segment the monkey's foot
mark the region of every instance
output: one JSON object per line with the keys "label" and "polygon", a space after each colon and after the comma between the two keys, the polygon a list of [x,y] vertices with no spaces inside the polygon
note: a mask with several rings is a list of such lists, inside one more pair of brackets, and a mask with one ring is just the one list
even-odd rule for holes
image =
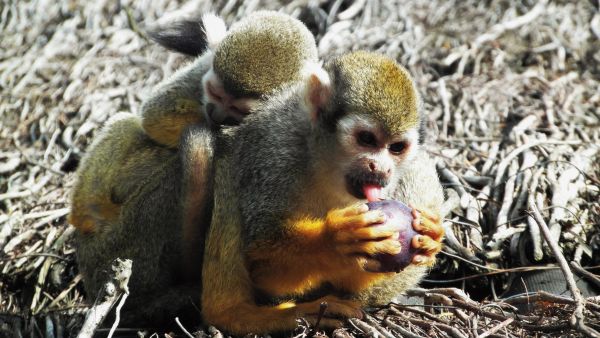
{"label": "monkey's foot", "polygon": [[378,254],[389,254],[393,255],[398,254],[401,250],[401,244],[396,240],[398,229],[391,225],[383,224],[386,220],[385,214],[379,210],[370,210],[366,204],[358,204],[345,208],[332,210],[327,215],[325,226],[331,237],[331,241],[335,246],[337,251],[345,255],[352,256],[362,255],[371,256]]}
{"label": "monkey's foot", "polygon": [[435,262],[435,256],[442,248],[442,242],[444,234],[444,230],[441,224],[441,218],[423,209],[417,209],[413,208],[413,229],[419,233],[419,235],[414,236],[411,242],[412,247],[418,250],[418,254],[414,255],[412,262],[417,265],[433,265]]}

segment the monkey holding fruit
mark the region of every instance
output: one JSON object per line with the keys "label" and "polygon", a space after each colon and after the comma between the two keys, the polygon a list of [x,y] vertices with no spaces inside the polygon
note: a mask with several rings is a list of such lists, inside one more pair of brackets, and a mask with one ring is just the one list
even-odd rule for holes
{"label": "monkey holding fruit", "polygon": [[[331,316],[361,317],[360,307],[388,300],[417,281],[440,249],[443,232],[438,215],[443,198],[442,190],[432,164],[418,148],[420,119],[417,92],[407,71],[392,60],[374,53],[356,52],[332,59],[324,69],[316,66],[302,82],[284,89],[261,104],[241,125],[218,134],[215,152],[214,204],[211,223],[206,236],[202,274],[202,314],[206,323],[221,327],[234,334],[259,333],[292,329],[300,316],[315,321],[321,302],[326,301],[328,305],[322,325],[339,326],[340,322]],[[408,268],[399,273],[380,273],[381,262],[374,258],[380,254],[396,255],[402,250],[397,240],[398,230],[385,224],[385,217],[381,211],[368,209],[364,200],[392,199],[402,197],[422,212],[414,226],[419,233],[410,243],[418,251]],[[320,297],[309,299],[323,284],[336,292],[317,292]]]}

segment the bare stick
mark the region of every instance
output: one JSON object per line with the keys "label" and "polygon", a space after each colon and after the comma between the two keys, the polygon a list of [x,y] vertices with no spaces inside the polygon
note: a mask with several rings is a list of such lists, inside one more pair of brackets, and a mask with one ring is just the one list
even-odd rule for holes
{"label": "bare stick", "polygon": [[599,278],[595,275],[587,271],[583,268],[581,266],[578,262],[572,261],[570,264],[571,268],[578,274],[584,277],[589,281],[596,285],[596,286],[600,288],[600,278]]}
{"label": "bare stick", "polygon": [[499,164],[497,170],[496,177],[494,183],[494,187],[497,187],[500,183],[503,177],[505,171],[508,166],[512,160],[525,150],[541,145],[547,144],[568,145],[577,145],[582,143],[579,141],[570,141],[548,140],[537,140],[525,144],[516,148],[504,158],[502,160]]}
{"label": "bare stick", "polygon": [[405,329],[399,325],[392,322],[391,322],[389,318],[385,319],[383,323],[391,329],[400,333],[402,337],[413,338],[426,338],[423,336],[417,335]]}
{"label": "bare stick", "polygon": [[590,337],[600,337],[600,333],[589,327],[585,324],[583,311],[585,308],[585,300],[582,296],[580,291],[577,286],[573,275],[558,243],[552,240],[552,236],[549,229],[537,207],[534,196],[535,191],[529,191],[529,205],[532,210],[533,215],[540,229],[543,236],[555,257],[566,279],[568,287],[576,302],[576,306],[570,321],[570,324],[576,329]]}
{"label": "bare stick", "polygon": [[512,30],[527,24],[536,19],[539,15],[543,13],[546,5],[548,1],[541,1],[528,12],[511,20],[502,22],[492,26],[490,30],[484,34],[481,35],[475,40],[474,45],[477,48],[486,42],[491,41],[496,39],[507,31]]}
{"label": "bare stick", "polygon": [[367,323],[356,318],[352,318],[348,321],[352,324],[358,329],[366,336],[364,337],[369,337],[376,338],[382,336],[382,334],[378,330]]}
{"label": "bare stick", "polygon": [[515,193],[515,189],[516,175],[518,169],[518,165],[516,162],[512,162],[509,168],[508,174],[509,176],[505,184],[504,190],[504,194],[501,207],[498,213],[496,221],[496,227],[497,231],[499,231],[508,228],[508,217],[511,205],[512,205]]}
{"label": "bare stick", "polygon": [[[116,259],[111,266],[113,273],[108,282],[106,283],[101,291],[100,302],[94,305],[88,312],[84,323],[77,337],[82,338],[92,337],[97,328],[100,326],[112,307],[122,295],[129,293],[127,285],[131,275],[132,261],[126,260]],[[112,327],[109,336],[114,332]],[[117,319],[119,318],[117,313]]]}
{"label": "bare stick", "polygon": [[442,134],[444,138],[448,138],[448,125],[450,121],[450,102],[451,96],[448,92],[445,85],[445,81],[442,79],[438,79],[438,87],[439,95],[442,99],[443,111]]}
{"label": "bare stick", "polygon": [[513,318],[509,318],[497,325],[491,329],[478,336],[478,338],[484,338],[496,333],[497,332],[501,329],[511,324],[514,320]]}
{"label": "bare stick", "polygon": [[385,328],[380,325],[372,316],[366,315],[365,319],[367,323],[371,325],[377,329],[385,338],[396,338],[394,335]]}
{"label": "bare stick", "polygon": [[108,338],[112,338],[112,337],[114,333],[117,328],[120,321],[120,312],[129,294],[130,293],[126,292],[121,296],[121,299],[115,310],[115,319],[107,337]]}
{"label": "bare stick", "polygon": [[62,299],[66,297],[69,292],[77,285],[82,278],[82,274],[78,274],[71,282],[66,289],[61,292],[48,306],[48,308],[51,308],[57,305]]}
{"label": "bare stick", "polygon": [[190,338],[194,338],[194,337],[181,323],[178,317],[175,317],[175,320],[180,329]]}

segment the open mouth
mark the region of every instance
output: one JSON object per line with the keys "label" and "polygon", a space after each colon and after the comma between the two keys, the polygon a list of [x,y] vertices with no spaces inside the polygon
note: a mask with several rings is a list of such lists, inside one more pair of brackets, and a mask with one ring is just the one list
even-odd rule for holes
{"label": "open mouth", "polygon": [[369,202],[383,199],[382,192],[383,188],[387,185],[387,181],[383,178],[376,175],[368,174],[370,175],[346,175],[346,187],[348,192],[357,199],[367,199]]}

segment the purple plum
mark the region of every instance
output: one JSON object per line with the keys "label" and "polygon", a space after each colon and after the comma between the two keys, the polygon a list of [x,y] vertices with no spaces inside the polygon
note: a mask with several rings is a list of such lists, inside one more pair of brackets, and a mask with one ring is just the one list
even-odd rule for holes
{"label": "purple plum", "polygon": [[369,210],[382,210],[387,218],[386,224],[391,223],[399,229],[399,238],[402,248],[400,253],[396,255],[380,254],[374,257],[382,264],[378,272],[398,272],[403,270],[406,266],[410,265],[413,258],[417,251],[411,245],[411,241],[414,236],[418,234],[412,227],[413,218],[412,209],[403,203],[393,200],[381,200],[367,203]]}

